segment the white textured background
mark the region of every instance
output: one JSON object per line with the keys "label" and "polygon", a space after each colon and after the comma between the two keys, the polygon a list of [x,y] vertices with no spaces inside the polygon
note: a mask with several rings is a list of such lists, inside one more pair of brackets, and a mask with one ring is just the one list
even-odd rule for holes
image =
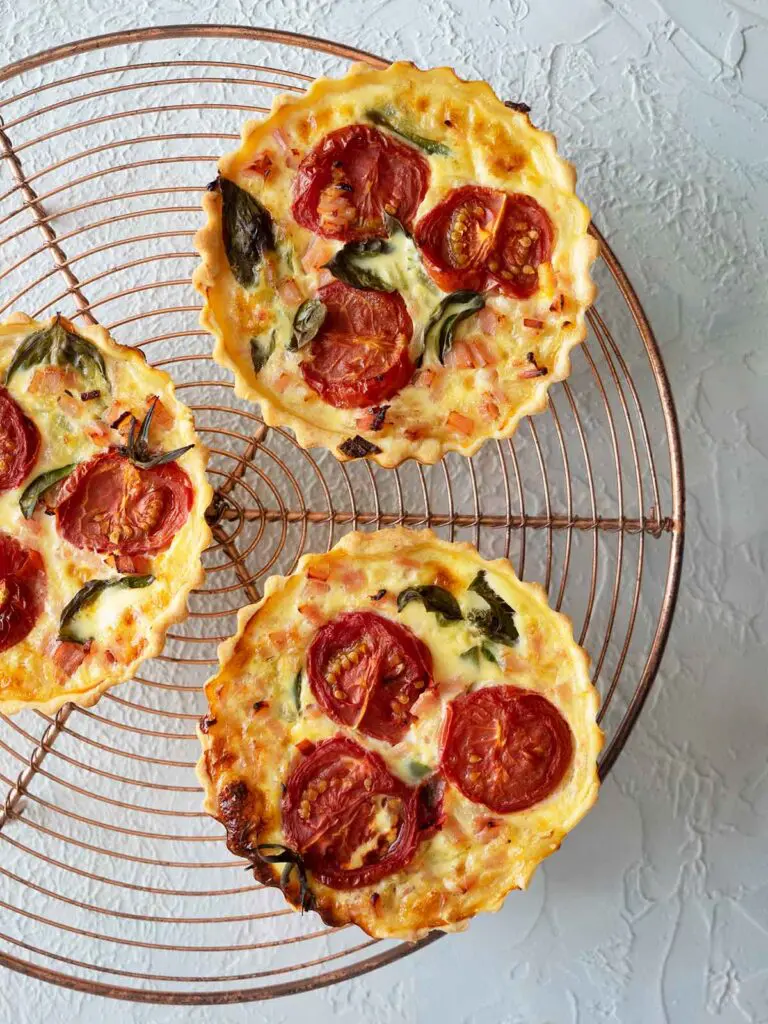
{"label": "white textured background", "polygon": [[531,102],[537,122],[557,132],[564,152],[578,165],[582,193],[640,293],[662,347],[683,424],[689,495],[687,554],[681,600],[657,687],[595,810],[524,894],[518,895],[499,916],[476,922],[468,936],[451,937],[391,967],[332,989],[255,1006],[197,1010],[142,1007],[90,999],[4,972],[0,986],[1,1021],[147,1021],[386,1022],[440,1021],[449,1024],[686,1024],[768,1022],[768,745],[766,568],[768,305],[768,4],[763,0],[432,0],[347,0],[314,4],[293,0],[258,4],[204,0],[195,5],[169,0],[95,0],[83,4],[33,0],[0,0],[0,61],[4,63],[58,42],[121,28],[192,21],[255,24],[312,32],[423,65],[449,63],[462,73],[489,78],[503,94]]}

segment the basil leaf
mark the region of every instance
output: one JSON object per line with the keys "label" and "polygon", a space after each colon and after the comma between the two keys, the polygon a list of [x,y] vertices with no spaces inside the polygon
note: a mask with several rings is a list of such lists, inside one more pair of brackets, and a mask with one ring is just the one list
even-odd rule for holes
{"label": "basil leaf", "polygon": [[364,458],[372,454],[377,454],[381,453],[382,449],[359,435],[355,435],[353,438],[349,438],[338,446],[338,451],[349,458],[354,459]]}
{"label": "basil leaf", "polygon": [[275,348],[275,332],[272,331],[268,340],[257,337],[251,338],[250,343],[250,351],[252,364],[256,375],[266,365]]}
{"label": "basil leaf", "polygon": [[416,760],[412,760],[408,762],[408,769],[412,778],[419,780],[432,772],[432,768]]}
{"label": "basil leaf", "polygon": [[26,487],[21,496],[19,502],[20,509],[25,519],[31,518],[34,513],[38,500],[48,488],[71,473],[75,467],[75,463],[51,470],[38,476]]}
{"label": "basil leaf", "polygon": [[116,588],[127,588],[131,589],[144,588],[155,581],[155,576],[151,575],[142,575],[124,576],[111,579],[92,580],[85,584],[74,596],[61,612],[58,639],[83,644],[90,638],[77,637],[72,631],[73,622],[79,612],[99,598],[106,590]]}
{"label": "basil leaf", "polygon": [[397,606],[399,613],[413,600],[421,601],[427,611],[439,614],[446,621],[457,621],[463,618],[462,612],[457,600],[448,590],[436,585],[423,585],[406,588],[398,595]]}
{"label": "basil leaf", "polygon": [[450,149],[443,143],[427,138],[416,133],[411,129],[398,124],[391,120],[395,112],[390,106],[381,110],[372,109],[365,112],[365,116],[376,125],[385,128],[431,155],[450,155]]}
{"label": "basil leaf", "polygon": [[325,266],[337,279],[350,286],[358,289],[391,292],[396,290],[395,285],[387,282],[372,268],[372,262],[376,257],[393,252],[390,243],[384,239],[375,238],[346,243]]}
{"label": "basil leaf", "polygon": [[299,891],[299,901],[302,912],[310,910],[314,907],[315,900],[308,883],[306,868],[302,855],[291,848],[279,843],[265,843],[256,845],[253,851],[259,860],[269,864],[284,864],[285,866],[281,873],[280,886],[286,896],[288,895],[286,891],[292,872],[296,870],[298,879]]}
{"label": "basil leaf", "polygon": [[311,298],[304,301],[299,307],[294,317],[291,337],[288,347],[292,352],[300,349],[313,340],[321,328],[327,313],[327,308],[323,302],[315,298]]}
{"label": "basil leaf", "polygon": [[480,570],[468,588],[479,595],[489,606],[489,611],[476,610],[470,613],[469,617],[473,624],[485,634],[488,639],[506,646],[515,646],[519,639],[519,633],[515,623],[515,610],[494,591],[487,582],[485,570]]}
{"label": "basil leaf", "polygon": [[51,349],[50,327],[30,334],[17,349],[6,372],[5,385],[7,386],[16,372],[24,370],[41,363],[47,359]]}
{"label": "basil leaf", "polygon": [[495,652],[488,642],[484,642],[468,649],[460,654],[461,659],[472,661],[475,666],[479,666],[481,656],[498,667],[502,667]]}
{"label": "basil leaf", "polygon": [[428,320],[424,333],[424,347],[427,352],[431,347],[435,352],[440,363],[444,363],[445,357],[452,348],[454,330],[460,322],[482,309],[486,302],[481,294],[467,290],[453,292],[443,298]]}
{"label": "basil leaf", "polygon": [[97,347],[90,342],[64,327],[61,322],[61,318],[57,315],[53,323],[47,327],[28,336],[17,349],[6,372],[5,385],[7,386],[16,373],[41,364],[73,367],[85,377],[98,373],[109,386],[109,381],[103,356]]}
{"label": "basil leaf", "polygon": [[237,282],[244,288],[252,288],[257,282],[264,253],[275,249],[274,229],[271,216],[259,200],[233,182],[220,176],[218,180],[218,189],[222,197],[222,230],[224,247],[231,270]]}
{"label": "basil leaf", "polygon": [[56,361],[58,365],[69,364],[79,371],[84,377],[88,377],[95,371],[109,384],[106,368],[103,358],[99,350],[85,339],[71,332],[64,332],[67,339],[59,351],[59,357]]}
{"label": "basil leaf", "polygon": [[298,714],[301,714],[302,677],[302,670],[299,669],[294,679],[293,686],[293,697],[296,708]]}
{"label": "basil leaf", "polygon": [[502,667],[494,649],[487,643],[483,643],[480,649],[483,656],[486,660],[500,668]]}

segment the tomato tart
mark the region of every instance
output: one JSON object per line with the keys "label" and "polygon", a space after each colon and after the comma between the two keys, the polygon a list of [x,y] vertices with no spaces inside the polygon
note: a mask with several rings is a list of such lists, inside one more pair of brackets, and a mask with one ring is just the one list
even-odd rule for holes
{"label": "tomato tart", "polygon": [[190,411],[178,401],[169,375],[148,366],[140,350],[116,344],[102,328],[76,326],[59,315],[44,324],[17,313],[0,326],[0,710],[6,714],[33,707],[51,714],[67,701],[90,707],[106,688],[132,677],[140,662],[160,652],[168,625],[185,617],[187,594],[202,580],[201,553],[211,538],[204,516],[212,495],[205,476],[207,453],[197,437]]}
{"label": "tomato tart", "polygon": [[589,679],[587,654],[575,643],[569,619],[549,608],[542,587],[519,582],[508,560],[485,561],[471,545],[443,542],[431,532],[401,529],[349,534],[328,553],[304,556],[292,576],[270,578],[261,602],[241,610],[237,633],[219,648],[220,669],[205,687],[210,708],[198,727],[204,753],[198,765],[207,811],[225,826],[229,849],[249,860],[259,881],[280,887],[293,907],[316,910],[329,925],[357,924],[372,936],[417,939],[431,929],[457,930],[478,912],[499,909],[509,890],[525,887],[534,871],[593,804],[598,791],[597,760],[603,737],[596,723],[598,696]]}
{"label": "tomato tart", "polygon": [[367,457],[389,468],[410,457],[432,464],[452,449],[471,456],[486,439],[510,437],[522,417],[545,408],[547,388],[570,373],[569,353],[586,335],[585,313],[595,294],[589,271],[598,247],[588,232],[589,212],[574,194],[575,171],[557,152],[554,136],[533,126],[523,104],[503,104],[485,82],[460,80],[449,68],[422,71],[405,62],[381,71],[357,64],[343,80],[318,79],[303,97],[278,97],[269,118],[245,123],[239,149],[223,158],[202,203],[208,220],[195,239],[202,261],[193,279],[205,300],[201,323],[215,336],[214,358],[235,373],[237,395],[259,403],[266,423],[291,428],[301,446],[327,446],[340,460]]}

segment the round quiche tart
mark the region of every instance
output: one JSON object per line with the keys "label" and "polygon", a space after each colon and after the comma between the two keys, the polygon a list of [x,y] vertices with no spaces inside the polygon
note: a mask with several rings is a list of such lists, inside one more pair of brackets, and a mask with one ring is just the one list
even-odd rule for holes
{"label": "round quiche tart", "polygon": [[90,707],[106,688],[130,678],[141,661],[160,653],[168,626],[186,617],[186,596],[202,579],[201,555],[211,536],[204,515],[213,494],[205,476],[207,453],[197,437],[190,411],[177,400],[169,375],[148,366],[140,350],[116,344],[101,327],[80,328],[58,315],[44,324],[17,313],[0,326],[0,654],[0,711],[9,714],[29,707],[52,713],[67,701]]}
{"label": "round quiche tart", "polygon": [[267,424],[291,427],[302,447],[326,446],[340,459],[368,457],[389,468],[410,457],[432,464],[450,449],[471,456],[485,439],[510,437],[522,417],[543,410],[549,385],[569,375],[569,351],[585,337],[585,313],[595,294],[589,271],[598,247],[588,232],[589,212],[574,194],[575,172],[557,153],[554,136],[532,126],[525,105],[504,105],[485,82],[462,81],[447,67],[423,72],[405,62],[381,71],[357,64],[343,80],[318,79],[303,97],[278,97],[269,118],[245,124],[239,149],[220,160],[219,175],[202,200],[208,221],[195,240],[203,261],[193,278],[205,301],[201,322],[215,337],[214,358],[235,373],[237,395],[258,402]]}
{"label": "round quiche tart", "polygon": [[595,801],[598,789],[596,761],[603,737],[596,723],[598,696],[589,679],[587,655],[575,642],[569,620],[549,608],[542,587],[519,582],[508,560],[484,561],[471,545],[446,543],[430,532],[401,529],[349,534],[326,554],[305,555],[292,576],[270,578],[262,602],[241,610],[237,634],[220,646],[220,670],[205,686],[210,708],[198,727],[203,753],[197,769],[206,794],[205,809],[225,826],[230,851],[249,859],[260,882],[280,886],[294,908],[315,909],[331,926],[354,922],[372,936],[417,939],[431,929],[456,930],[480,911],[498,910],[509,890],[525,887],[539,862],[554,850]]}

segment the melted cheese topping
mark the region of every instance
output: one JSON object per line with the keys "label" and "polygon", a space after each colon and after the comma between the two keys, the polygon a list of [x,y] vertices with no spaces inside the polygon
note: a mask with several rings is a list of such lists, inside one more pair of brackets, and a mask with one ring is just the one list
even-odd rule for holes
{"label": "melted cheese topping", "polygon": [[[487,437],[509,437],[523,416],[543,409],[549,385],[569,375],[569,350],[585,338],[585,312],[595,294],[588,270],[598,251],[588,234],[589,212],[573,193],[575,177],[572,167],[557,155],[554,137],[533,127],[526,115],[506,108],[485,83],[461,81],[446,67],[425,72],[400,62],[381,72],[357,65],[342,81],[318,80],[303,98],[280,97],[268,119],[245,124],[241,148],[220,160],[221,174],[258,198],[273,216],[278,250],[272,274],[262,272],[254,289],[244,290],[230,273],[222,241],[220,195],[208,192],[202,201],[209,220],[195,240],[204,262],[193,279],[206,300],[201,322],[216,336],[215,358],[235,372],[238,395],[260,402],[267,423],[290,426],[304,447],[320,444],[332,448],[359,434],[383,450],[373,457],[382,465],[393,466],[409,456],[430,464],[452,449],[471,455]],[[295,222],[290,211],[297,164],[328,132],[348,124],[367,123],[366,110],[391,110],[394,122],[447,147],[448,153],[422,154],[431,166],[430,186],[418,212],[418,220],[457,186],[472,183],[532,196],[545,208],[556,229],[552,262],[539,266],[539,290],[526,300],[488,294],[486,305],[495,315],[495,329],[480,330],[476,315],[457,325],[453,343],[480,338],[492,350],[492,364],[467,368],[445,367],[428,353],[423,366],[431,372],[418,375],[393,398],[382,430],[367,430],[362,410],[332,408],[305,384],[299,365],[309,351],[293,352],[286,349],[299,300],[289,306],[280,297],[280,284],[291,279],[304,299],[313,296],[328,273],[320,268],[341,246],[341,242],[320,240]],[[381,257],[386,269],[408,277],[401,291],[414,324],[413,355],[418,353],[425,324],[445,294],[428,278],[415,251]],[[250,360],[250,339],[275,330],[276,350],[257,375]],[[529,352],[548,375],[526,379]],[[266,178],[254,168],[266,154],[271,164]]]}
{"label": "melted cheese topping", "polygon": [[[355,921],[372,935],[414,938],[432,928],[454,929],[479,911],[498,909],[509,889],[525,887],[537,864],[552,851],[595,801],[598,785],[595,763],[603,738],[595,722],[599,699],[589,680],[587,657],[574,641],[569,620],[548,608],[542,588],[518,581],[508,561],[485,562],[470,545],[441,542],[431,533],[400,529],[347,535],[329,554],[303,557],[295,575],[270,579],[262,603],[243,610],[239,633],[220,649],[221,671],[205,686],[213,722],[201,739],[205,753],[199,767],[210,813],[221,817],[220,797],[233,783],[242,782],[257,796],[258,818],[249,822],[262,842],[283,842],[280,806],[283,784],[297,761],[296,745],[307,739],[315,743],[342,733],[379,753],[393,773],[411,785],[439,763],[440,733],[448,701],[471,688],[510,684],[545,695],[567,719],[573,735],[574,758],[566,777],[549,798],[524,811],[501,816],[467,799],[454,786],[445,786],[446,823],[436,835],[422,842],[412,862],[403,870],[359,891],[337,891],[310,880],[320,913],[336,923]],[[394,745],[365,736],[328,719],[316,703],[304,671],[307,650],[319,626],[345,610],[372,610],[407,626],[430,647],[438,689],[414,705],[415,720],[402,741]],[[467,587],[482,567],[492,589],[515,609],[520,641],[514,648],[495,647],[501,666],[482,659],[477,664],[461,655],[479,642],[477,630],[466,620],[469,610],[488,606]],[[443,625],[416,600],[397,611],[396,596],[407,587],[437,582],[455,595],[466,617]],[[297,706],[295,680],[300,670],[303,681]],[[386,594],[376,602],[370,598],[384,587]],[[327,584],[311,578],[327,574]]]}
{"label": "melted cheese topping", "polygon": [[[45,609],[26,638],[0,654],[0,711],[12,713],[26,707],[38,707],[50,713],[68,701],[90,706],[106,688],[130,678],[141,660],[159,653],[168,625],[186,616],[186,596],[202,577],[200,556],[211,536],[203,516],[213,493],[205,478],[206,452],[195,433],[191,412],[176,399],[172,382],[166,373],[149,367],[140,351],[115,344],[102,328],[76,328],[77,332],[98,348],[105,362],[111,388],[107,389],[102,378],[82,381],[69,395],[39,393],[32,381],[44,367],[36,366],[14,374],[7,390],[38,429],[41,441],[38,458],[21,486],[0,494],[0,530],[40,553],[44,561],[47,586]],[[23,517],[18,503],[24,488],[42,473],[73,463],[85,462],[110,445],[125,443],[119,433],[108,426],[126,411],[142,419],[152,396],[158,396],[163,409],[163,430],[155,439],[164,450],[195,444],[178,462],[190,476],[195,494],[189,517],[166,550],[153,556],[148,569],[157,579],[144,589],[108,589],[78,614],[72,628],[77,637],[94,639],[80,667],[67,678],[54,662],[61,612],[83,585],[91,580],[117,578],[120,574],[107,556],[76,547],[59,535],[55,517],[46,515],[40,504],[30,520]],[[33,332],[46,326],[18,313],[0,327],[0,381],[20,344]],[[79,395],[98,389],[100,395],[83,401]]]}

